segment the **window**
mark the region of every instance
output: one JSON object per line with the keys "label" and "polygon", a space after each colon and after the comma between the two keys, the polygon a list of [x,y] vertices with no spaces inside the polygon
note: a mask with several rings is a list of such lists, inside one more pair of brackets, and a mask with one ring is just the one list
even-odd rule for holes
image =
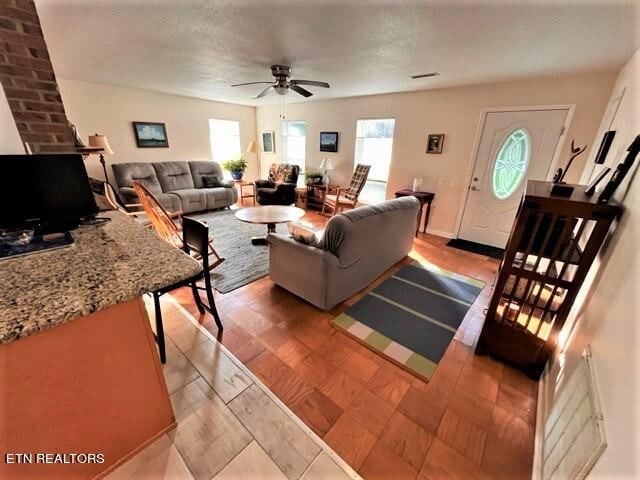
{"label": "window", "polygon": [[392,155],[392,148],[395,123],[395,119],[374,119],[370,120],[357,120],[356,133],[355,164],[371,165],[369,176],[360,196],[360,200],[367,202],[376,202],[383,201],[386,197],[386,192],[388,177]]}
{"label": "window", "polygon": [[237,121],[214,119],[210,119],[209,123],[212,158],[215,162],[221,163],[227,160],[237,158],[241,156],[240,131],[239,122]]}
{"label": "window", "polygon": [[503,143],[497,153],[493,168],[492,177],[492,189],[495,196],[501,200],[509,198],[518,188],[525,176],[527,170],[530,154],[530,141],[529,136],[524,129],[517,129],[510,134]]}
{"label": "window", "polygon": [[[305,121],[283,121],[282,127],[283,137],[283,163],[294,164],[300,166],[300,173],[304,172],[305,164]],[[298,179],[303,180],[303,175],[300,175]]]}

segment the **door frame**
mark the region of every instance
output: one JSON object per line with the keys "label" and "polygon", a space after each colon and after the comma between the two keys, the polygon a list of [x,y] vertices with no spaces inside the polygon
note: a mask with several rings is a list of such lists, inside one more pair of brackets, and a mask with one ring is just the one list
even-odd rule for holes
{"label": "door frame", "polygon": [[461,205],[458,211],[453,238],[459,238],[460,231],[465,209],[466,209],[469,195],[469,187],[475,168],[480,144],[488,113],[496,113],[526,111],[563,110],[568,110],[567,115],[548,171],[546,180],[551,180],[557,167],[560,155],[564,146],[567,134],[575,112],[575,104],[555,104],[553,105],[517,106],[503,107],[490,107],[481,109],[474,139],[471,157],[467,167],[467,171],[464,177],[464,184],[466,187],[461,195]]}

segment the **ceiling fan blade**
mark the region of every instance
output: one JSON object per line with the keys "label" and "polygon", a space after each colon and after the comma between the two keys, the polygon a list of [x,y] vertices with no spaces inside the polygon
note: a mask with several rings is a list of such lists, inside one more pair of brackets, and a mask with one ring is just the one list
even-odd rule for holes
{"label": "ceiling fan blade", "polygon": [[292,80],[291,79],[290,84],[297,85],[305,85],[321,87],[326,88],[330,88],[330,87],[329,83],[320,81],[304,80]]}
{"label": "ceiling fan blade", "polygon": [[267,87],[262,91],[255,97],[253,98],[258,99],[264,97],[273,87],[273,85],[271,85]]}
{"label": "ceiling fan blade", "polygon": [[251,82],[247,83],[235,84],[231,85],[231,87],[235,87],[242,86],[258,84],[272,84],[273,82],[264,81],[261,81],[257,82]]}
{"label": "ceiling fan blade", "polygon": [[313,95],[311,92],[295,84],[290,84],[290,89],[305,97],[309,97]]}

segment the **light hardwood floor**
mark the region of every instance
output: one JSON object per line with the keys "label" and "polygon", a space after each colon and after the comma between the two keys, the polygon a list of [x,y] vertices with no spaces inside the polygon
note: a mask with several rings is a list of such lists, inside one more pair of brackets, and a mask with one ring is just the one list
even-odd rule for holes
{"label": "light hardwood floor", "polygon": [[[446,239],[421,233],[414,243],[411,259],[483,280],[486,286],[470,310],[431,380],[427,383],[409,374],[335,329],[329,324],[332,318],[362,297],[361,292],[330,312],[322,312],[274,284],[266,277],[225,295],[215,294],[225,328],[219,340],[300,418],[366,479],[438,479],[443,478],[522,479],[531,477],[537,385],[523,375],[489,358],[476,356],[472,350],[483,324],[483,311],[490,298],[490,288],[499,264],[495,259],[446,247]],[[181,334],[174,340],[211,382],[216,382],[201,359],[207,358],[205,346],[194,345],[192,350],[184,350],[189,339]],[[218,331],[210,316],[198,314],[188,289],[174,293],[174,298],[216,336]],[[319,226],[325,222],[325,217],[310,213],[304,218]],[[372,288],[398,269],[397,265],[374,283]],[[242,379],[238,379],[238,386],[229,386],[231,396],[242,385]]]}

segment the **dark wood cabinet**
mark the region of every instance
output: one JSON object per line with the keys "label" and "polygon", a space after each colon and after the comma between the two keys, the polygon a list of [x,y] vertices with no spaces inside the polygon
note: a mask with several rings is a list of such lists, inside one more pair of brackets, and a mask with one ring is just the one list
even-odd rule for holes
{"label": "dark wood cabinet", "polygon": [[512,230],[496,280],[492,297],[476,350],[476,354],[490,354],[520,369],[533,378],[539,378],[557,343],[557,338],[588,272],[614,221],[622,212],[622,208],[616,203],[598,204],[596,196],[588,197],[583,194],[584,186],[575,185],[572,195],[566,198],[551,195],[552,182],[529,181]]}

